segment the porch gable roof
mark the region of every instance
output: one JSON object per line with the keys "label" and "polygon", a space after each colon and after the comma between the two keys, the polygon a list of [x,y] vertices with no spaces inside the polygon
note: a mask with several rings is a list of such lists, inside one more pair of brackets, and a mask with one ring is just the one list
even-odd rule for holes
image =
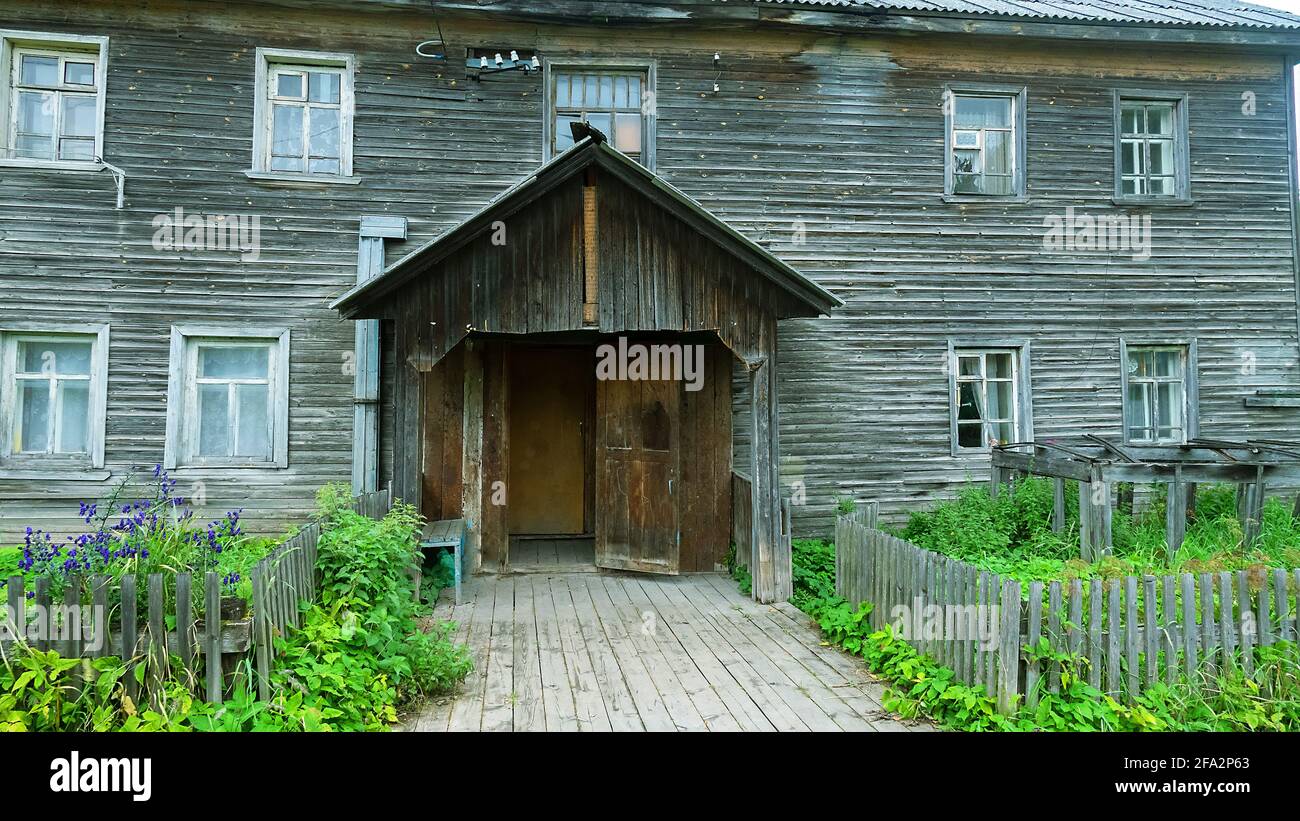
{"label": "porch gable roof", "polygon": [[345,319],[351,319],[399,291],[405,285],[428,271],[499,222],[518,212],[593,165],[637,191],[807,307],[815,315],[823,315],[844,304],[842,300],[723,221],[699,203],[639,163],[610,146],[598,132],[581,138],[577,143],[492,200],[476,214],[393,263],[379,275],[352,288],[330,304]]}

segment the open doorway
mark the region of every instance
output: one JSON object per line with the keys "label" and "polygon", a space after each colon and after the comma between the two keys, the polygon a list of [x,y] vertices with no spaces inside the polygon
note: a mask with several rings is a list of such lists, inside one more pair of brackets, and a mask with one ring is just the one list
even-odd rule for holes
{"label": "open doorway", "polygon": [[508,564],[513,571],[594,569],[594,528],[595,477],[594,452],[595,375],[593,348],[585,345],[513,345],[509,355],[508,419],[510,442],[507,524],[510,539]]}

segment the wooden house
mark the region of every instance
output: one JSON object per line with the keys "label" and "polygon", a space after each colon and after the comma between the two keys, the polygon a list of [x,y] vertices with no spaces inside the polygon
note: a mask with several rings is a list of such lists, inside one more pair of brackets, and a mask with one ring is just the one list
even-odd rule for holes
{"label": "wooden house", "polygon": [[[1295,63],[1300,17],[1234,0],[1023,2],[1016,0],[554,0],[0,1],[0,543],[20,542],[27,526],[76,533],[78,501],[104,498],[123,477],[164,465],[206,516],[242,507],[248,527],[274,534],[306,518],[322,483],[392,487],[431,518],[466,517],[475,567],[513,566],[540,534],[586,538],[588,564],[672,573],[715,568],[729,549],[732,513],[749,514],[758,598],[783,598],[790,585],[780,505],[789,501],[795,536],[827,535],[840,499],[872,499],[892,521],[989,475],[993,444],[1094,434],[1137,445],[1300,436],[1300,317],[1297,313]],[[602,361],[652,349],[682,366],[699,351],[701,380],[600,378]]]}

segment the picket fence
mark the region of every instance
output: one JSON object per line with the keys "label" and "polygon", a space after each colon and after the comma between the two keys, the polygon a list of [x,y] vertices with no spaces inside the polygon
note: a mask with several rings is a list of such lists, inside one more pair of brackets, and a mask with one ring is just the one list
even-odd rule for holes
{"label": "picket fence", "polygon": [[[63,658],[120,656],[128,667],[123,679],[127,694],[138,702],[141,689],[137,669],[144,666],[143,680],[146,698],[156,699],[173,661],[178,658],[187,680],[211,702],[221,703],[228,685],[235,681],[237,661],[253,650],[260,698],[268,699],[275,638],[300,623],[299,600],[314,601],[319,585],[316,563],[321,525],[314,521],[271,551],[251,571],[253,597],[251,618],[242,617],[243,600],[222,600],[222,579],[217,572],[110,576],[70,577],[56,602],[48,578],[36,579],[30,600],[23,576],[11,576],[5,584],[8,608],[0,634],[0,649],[7,651],[14,642],[27,639],[37,650],[57,650]],[[372,518],[381,519],[391,507],[391,488],[355,498],[352,510]],[[83,623],[81,606],[87,603],[104,618]],[[202,585],[202,606],[195,609],[195,583]],[[144,579],[143,614],[139,584]]]}
{"label": "picket fence", "polygon": [[[957,680],[995,697],[1000,713],[1011,714],[1021,700],[1034,707],[1044,691],[1060,692],[1063,656],[1087,660],[1080,673],[1091,685],[1115,697],[1134,697],[1160,680],[1172,684],[1184,676],[1191,681],[1237,664],[1248,674],[1254,673],[1254,647],[1300,639],[1296,593],[1300,591],[1300,570],[1285,569],[1134,577],[1107,580],[1031,582],[1023,589],[1019,582],[919,547],[877,529],[878,508],[873,503],[854,514],[836,519],[836,592],[853,605],[872,602],[871,624],[876,630],[893,623],[912,647],[953,671]],[[1053,654],[1045,658],[1035,650],[1046,637]]]}

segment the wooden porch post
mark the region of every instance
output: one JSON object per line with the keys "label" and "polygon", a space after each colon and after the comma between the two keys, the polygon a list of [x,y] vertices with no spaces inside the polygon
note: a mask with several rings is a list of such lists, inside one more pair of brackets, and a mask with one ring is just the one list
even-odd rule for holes
{"label": "wooden porch post", "polygon": [[[751,388],[750,392],[752,425],[751,448],[752,506],[752,551],[753,597],[760,602],[785,601],[792,595],[791,543],[786,540],[782,526],[782,508],[779,473],[779,413],[775,377],[775,350],[769,350],[767,357],[751,365]],[[775,348],[775,327],[773,330],[771,348]]]}
{"label": "wooden porch post", "polygon": [[463,437],[462,484],[462,515],[466,522],[467,534],[465,548],[466,560],[472,573],[481,570],[482,551],[481,547],[482,525],[484,429],[484,368],[482,343],[468,338],[465,343]]}

